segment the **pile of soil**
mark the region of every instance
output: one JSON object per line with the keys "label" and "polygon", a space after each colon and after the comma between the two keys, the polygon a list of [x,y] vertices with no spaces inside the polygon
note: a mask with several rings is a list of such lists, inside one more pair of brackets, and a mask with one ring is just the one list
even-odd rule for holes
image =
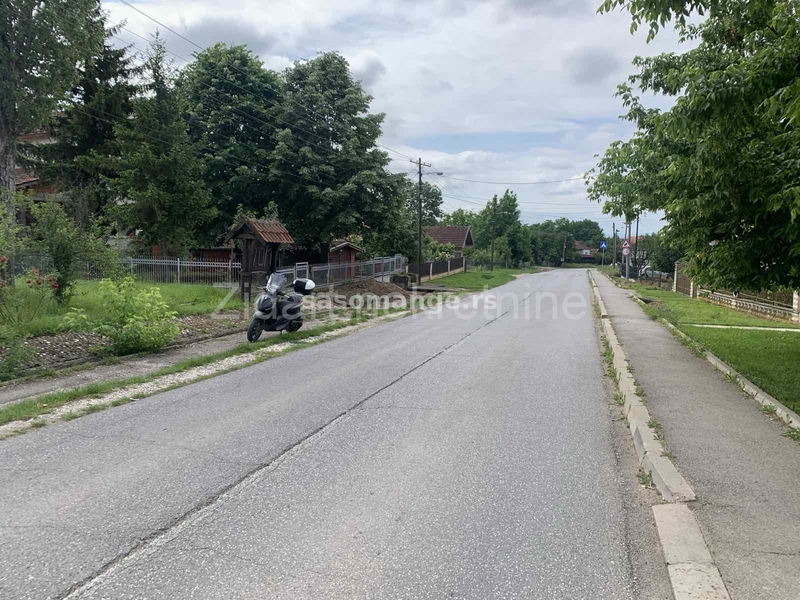
{"label": "pile of soil", "polygon": [[396,296],[398,294],[407,298],[411,296],[410,292],[394,284],[378,281],[374,279],[367,279],[334,287],[326,292],[321,293],[328,293],[332,295],[339,294],[349,299],[354,296],[374,295],[377,296]]}

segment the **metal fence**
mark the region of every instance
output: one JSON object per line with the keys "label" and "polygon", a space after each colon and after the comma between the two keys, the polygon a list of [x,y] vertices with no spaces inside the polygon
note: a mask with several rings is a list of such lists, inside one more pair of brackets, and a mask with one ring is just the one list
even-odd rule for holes
{"label": "metal fence", "polygon": [[[757,303],[784,309],[793,309],[794,295],[793,290],[783,289],[778,289],[757,291],[743,290],[735,291],[720,289],[706,290],[720,296],[750,302]],[[684,273],[686,265],[678,264],[676,269],[677,277],[676,291],[690,295],[691,279]]]}
{"label": "metal fence", "polygon": [[[157,283],[200,284],[230,287],[239,283],[241,272],[241,263],[229,260],[200,260],[166,257],[133,256],[121,258],[122,265],[126,272],[141,280]],[[388,281],[391,274],[402,270],[405,265],[404,257],[397,255],[392,257],[383,257],[361,262],[350,263],[310,265],[306,263],[298,263],[292,266],[279,268],[278,271],[292,278],[311,278],[319,287],[361,279],[378,278]],[[25,254],[15,257],[14,268],[16,276],[35,268],[45,273],[55,270],[50,256],[39,254]],[[94,265],[84,263],[81,267],[81,278],[89,280],[102,278],[104,274]]]}
{"label": "metal fence", "polygon": [[391,274],[402,270],[405,265],[405,258],[399,255],[392,257],[383,257],[370,260],[352,263],[332,263],[316,265],[308,265],[304,263],[309,272],[311,278],[317,285],[321,287],[352,281],[367,279],[378,279],[388,282]]}
{"label": "metal fence", "polygon": [[734,292],[727,290],[716,290],[717,293],[732,296],[738,299],[761,303],[776,307],[793,309],[793,291],[789,290],[779,290],[772,291],[768,290],[759,292],[745,291]]}
{"label": "metal fence", "polygon": [[241,270],[241,263],[229,260],[204,260],[184,259],[176,257],[156,257],[136,256],[123,259],[124,267],[131,275],[143,280],[161,283],[176,283],[218,285],[225,285],[230,286],[238,283]]}

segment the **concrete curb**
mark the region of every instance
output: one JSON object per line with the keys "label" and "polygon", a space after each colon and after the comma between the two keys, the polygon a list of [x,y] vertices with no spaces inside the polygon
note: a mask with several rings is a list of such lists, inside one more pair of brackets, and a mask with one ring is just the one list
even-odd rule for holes
{"label": "concrete curb", "polygon": [[[704,352],[705,358],[718,370],[724,374],[736,380],[742,390],[763,406],[769,406],[775,408],[775,414],[781,418],[786,424],[794,429],[800,429],[800,416],[754,384],[708,350]],[[661,322],[672,331],[686,340],[696,343],[693,339],[668,321],[662,319]]]}
{"label": "concrete curb", "polygon": [[681,502],[692,501],[696,499],[695,493],[666,455],[663,445],[650,427],[651,417],[647,408],[637,392],[637,387],[628,367],[628,363],[609,318],[602,321],[605,336],[612,351],[614,369],[617,374],[617,386],[623,398],[623,413],[626,417],[640,465],[644,471],[650,475],[654,484],[667,502]]}
{"label": "concrete curb", "polygon": [[[623,399],[622,411],[627,420],[640,466],[652,479],[654,484],[667,502],[681,502],[692,501],[696,499],[695,493],[666,455],[663,445],[651,428],[651,417],[645,404],[637,391],[637,385],[630,371],[629,364],[612,324],[606,312],[606,318],[601,319],[603,330],[612,352],[613,366],[617,375],[616,380],[618,389]],[[602,298],[591,274],[595,296],[602,302]],[[605,307],[601,304],[601,316]]]}
{"label": "concrete curb", "polygon": [[589,277],[593,292],[598,305],[601,319],[608,319],[608,313],[599,291],[599,289],[595,282],[591,273],[589,270]]}
{"label": "concrete curb", "polygon": [[730,596],[714,563],[693,513],[685,504],[656,505],[652,509],[676,600],[730,600]]}
{"label": "concrete curb", "polygon": [[727,590],[703,537],[694,514],[685,502],[696,499],[694,492],[677,470],[671,460],[665,456],[662,444],[644,420],[649,418],[649,412],[636,392],[636,385],[610,319],[604,319],[602,324],[613,355],[614,367],[618,375],[619,389],[624,398],[623,409],[628,419],[637,455],[640,459],[642,468],[652,476],[654,483],[665,499],[673,503],[653,506],[652,509],[675,600],[730,600]]}

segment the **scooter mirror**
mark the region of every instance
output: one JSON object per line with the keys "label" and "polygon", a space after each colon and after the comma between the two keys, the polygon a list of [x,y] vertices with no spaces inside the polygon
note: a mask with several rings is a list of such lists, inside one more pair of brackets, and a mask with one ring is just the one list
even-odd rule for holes
{"label": "scooter mirror", "polygon": [[311,293],[315,288],[315,284],[312,280],[308,279],[301,279],[299,278],[293,281],[293,287],[294,291],[303,295],[307,295]]}

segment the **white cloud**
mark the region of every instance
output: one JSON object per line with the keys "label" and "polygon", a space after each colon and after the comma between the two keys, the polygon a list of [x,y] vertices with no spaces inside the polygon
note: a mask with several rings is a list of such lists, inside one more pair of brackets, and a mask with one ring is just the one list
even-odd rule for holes
{"label": "white cloud", "polygon": [[[498,181],[530,181],[568,178],[581,175],[596,163],[594,156],[615,139],[630,136],[631,126],[615,119],[624,111],[613,92],[631,70],[632,57],[679,49],[674,33],[666,29],[648,46],[644,34],[630,36],[628,13],[595,14],[597,0],[292,0],[265,3],[257,0],[200,1],[149,0],[135,5],[202,46],[218,41],[247,43],[271,69],[281,70],[297,58],[312,57],[317,51],[338,50],[349,59],[354,73],[374,97],[373,110],[387,113],[383,144],[410,155],[421,156],[452,177]],[[514,187],[524,205],[526,218],[537,221],[543,213],[600,214],[599,209],[586,200],[582,181],[563,184]],[[145,36],[158,26],[122,3],[106,2],[112,20],[127,19],[129,28]],[[445,180],[453,196],[484,198],[503,191],[503,187]],[[172,34],[166,35],[171,50],[186,56],[197,49]],[[469,207],[469,203],[450,198],[449,205]],[[396,163],[395,168],[408,170],[409,164]],[[658,99],[658,105],[669,106],[669,99]]]}

